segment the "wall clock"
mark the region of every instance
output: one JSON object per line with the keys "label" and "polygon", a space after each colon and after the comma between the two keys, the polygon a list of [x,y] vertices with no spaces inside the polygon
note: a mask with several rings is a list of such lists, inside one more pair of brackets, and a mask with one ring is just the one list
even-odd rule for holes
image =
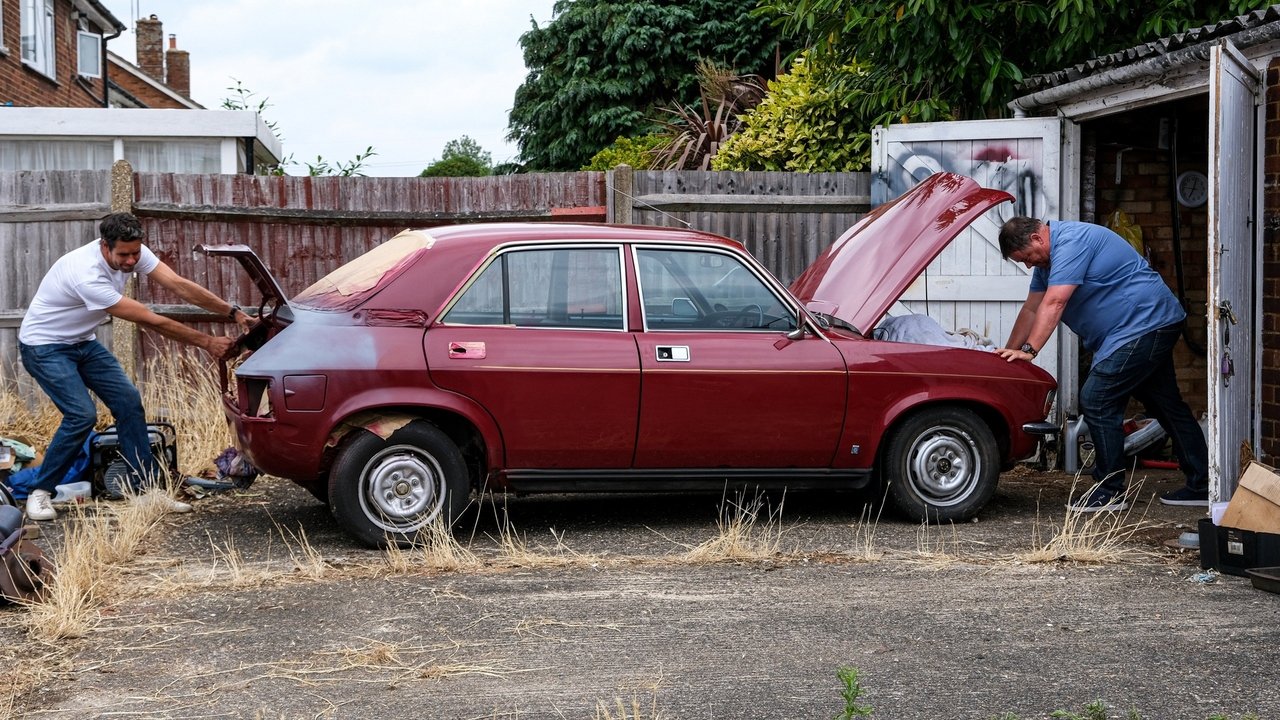
{"label": "wall clock", "polygon": [[1179,203],[1186,207],[1193,208],[1199,207],[1207,203],[1208,182],[1205,174],[1198,171],[1185,171],[1178,175],[1176,181],[1176,194]]}

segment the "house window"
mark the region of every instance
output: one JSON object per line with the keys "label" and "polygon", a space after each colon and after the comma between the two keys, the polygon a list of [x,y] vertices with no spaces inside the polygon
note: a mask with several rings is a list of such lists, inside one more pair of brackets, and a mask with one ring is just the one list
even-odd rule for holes
{"label": "house window", "polygon": [[24,63],[50,77],[55,77],[53,30],[54,26],[54,0],[21,0],[21,52]]}
{"label": "house window", "polygon": [[101,78],[101,36],[94,33],[79,30],[77,34],[78,64],[77,70],[79,75],[90,78]]}

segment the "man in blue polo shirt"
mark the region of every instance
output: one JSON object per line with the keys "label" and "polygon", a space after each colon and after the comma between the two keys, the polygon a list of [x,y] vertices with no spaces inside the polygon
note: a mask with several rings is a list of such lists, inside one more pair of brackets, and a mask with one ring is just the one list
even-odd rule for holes
{"label": "man in blue polo shirt", "polygon": [[1003,225],[999,237],[1002,255],[1033,269],[1030,290],[1004,349],[996,351],[1009,360],[1032,359],[1053,333],[1059,321],[1064,322],[1093,354],[1093,364],[1080,393],[1081,409],[1096,450],[1094,477],[1098,484],[1089,492],[1073,500],[1067,508],[1084,512],[1125,509],[1128,505],[1125,497],[1124,412],[1131,397],[1138,399],[1172,439],[1187,485],[1160,496],[1164,504],[1208,506],[1208,454],[1203,432],[1180,394],[1171,354],[1185,324],[1185,311],[1158,273],[1119,235],[1099,225],[1058,220],[1047,224],[1030,217],[1014,217]]}

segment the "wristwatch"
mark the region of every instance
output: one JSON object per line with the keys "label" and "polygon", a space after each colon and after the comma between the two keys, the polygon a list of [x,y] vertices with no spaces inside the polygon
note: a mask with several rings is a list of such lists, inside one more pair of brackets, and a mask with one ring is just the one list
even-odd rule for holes
{"label": "wristwatch", "polygon": [[232,304],[229,312],[227,316],[229,320],[236,321],[236,315],[238,312],[242,312],[242,308],[238,305]]}
{"label": "wristwatch", "polygon": [[1023,343],[1019,349],[1022,352],[1029,354],[1033,358],[1037,357],[1038,351],[1029,343]]}

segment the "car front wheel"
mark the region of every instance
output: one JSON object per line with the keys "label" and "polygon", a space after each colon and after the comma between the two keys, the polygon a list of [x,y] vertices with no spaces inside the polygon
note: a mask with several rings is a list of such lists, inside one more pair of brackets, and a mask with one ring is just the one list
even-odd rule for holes
{"label": "car front wheel", "polygon": [[962,521],[974,517],[995,493],[999,472],[996,444],[989,428],[971,411],[958,408],[938,408],[923,411],[907,419],[894,433],[889,441],[881,470],[888,487],[888,494],[898,509],[916,521],[939,522]]}
{"label": "car front wheel", "polygon": [[385,440],[366,430],[358,430],[344,445],[331,469],[329,480],[329,503],[331,512],[347,532],[362,543],[374,547],[384,547],[390,544],[411,545],[421,530],[443,516],[447,527],[465,510],[469,497],[469,485],[466,465],[460,450],[442,430],[424,421],[415,421],[399,429]]}

